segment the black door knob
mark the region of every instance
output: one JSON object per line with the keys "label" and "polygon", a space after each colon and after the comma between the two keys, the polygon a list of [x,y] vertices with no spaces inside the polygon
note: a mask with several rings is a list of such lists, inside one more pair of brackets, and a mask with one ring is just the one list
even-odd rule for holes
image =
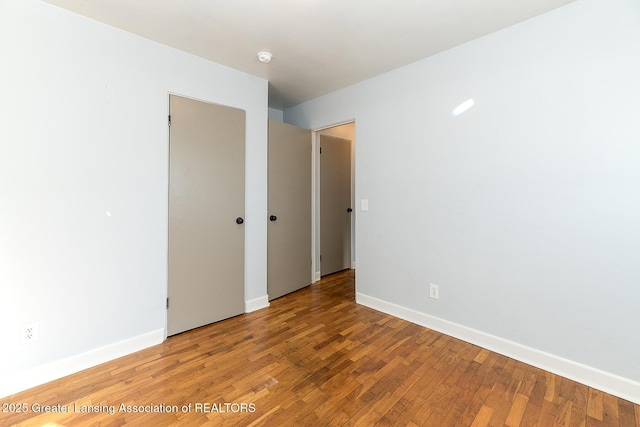
{"label": "black door knob", "polygon": [[273,215],[270,215],[269,220],[272,221],[272,222],[277,220],[277,216]]}
{"label": "black door knob", "polygon": [[236,223],[238,224],[242,224],[244,223],[244,219],[242,217],[238,217],[237,219],[236,217]]}
{"label": "black door knob", "polygon": [[351,213],[352,212],[352,208],[347,208],[347,212]]}

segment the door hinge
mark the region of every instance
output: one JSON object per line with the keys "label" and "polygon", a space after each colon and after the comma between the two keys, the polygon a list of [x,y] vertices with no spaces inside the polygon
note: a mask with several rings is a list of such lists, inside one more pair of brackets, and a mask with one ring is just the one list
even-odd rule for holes
{"label": "door hinge", "polygon": [[322,262],[322,255],[320,255],[320,262]]}
{"label": "door hinge", "polygon": [[169,309],[169,299],[167,296],[166,301],[166,308]]}
{"label": "door hinge", "polygon": [[320,154],[322,154],[322,147],[320,147]]}
{"label": "door hinge", "polygon": [[171,115],[168,115],[168,125],[170,128],[171,124]]}

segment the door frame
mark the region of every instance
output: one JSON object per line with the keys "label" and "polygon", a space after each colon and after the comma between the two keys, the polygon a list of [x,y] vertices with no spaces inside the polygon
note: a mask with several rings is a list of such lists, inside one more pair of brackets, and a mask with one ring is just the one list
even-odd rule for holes
{"label": "door frame", "polygon": [[356,190],[355,179],[356,151],[356,140],[357,136],[356,119],[351,119],[315,129],[312,129],[312,186],[313,190],[312,197],[312,259],[313,283],[317,282],[321,278],[320,265],[320,171],[320,135],[329,129],[344,125],[350,124],[354,124],[354,134],[352,138],[342,138],[347,139],[351,139],[351,166],[350,170],[351,182],[351,206],[353,210],[351,218],[351,269],[356,269],[356,246],[355,242],[356,214],[357,211],[355,203]]}

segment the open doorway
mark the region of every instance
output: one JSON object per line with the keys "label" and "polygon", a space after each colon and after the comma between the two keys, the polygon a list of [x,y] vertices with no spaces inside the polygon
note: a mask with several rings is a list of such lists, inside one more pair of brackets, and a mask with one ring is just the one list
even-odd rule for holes
{"label": "open doorway", "polygon": [[313,175],[314,179],[313,218],[313,246],[314,252],[313,261],[314,281],[319,280],[321,276],[349,268],[355,268],[356,251],[355,244],[355,148],[355,121],[314,131],[313,143]]}

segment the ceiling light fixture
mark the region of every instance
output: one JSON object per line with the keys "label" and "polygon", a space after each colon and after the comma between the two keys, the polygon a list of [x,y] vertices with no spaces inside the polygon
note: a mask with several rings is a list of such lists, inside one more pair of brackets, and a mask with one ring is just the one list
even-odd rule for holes
{"label": "ceiling light fixture", "polygon": [[272,54],[270,52],[264,51],[262,51],[257,53],[257,55],[260,62],[265,63],[265,64],[270,62],[272,58]]}

